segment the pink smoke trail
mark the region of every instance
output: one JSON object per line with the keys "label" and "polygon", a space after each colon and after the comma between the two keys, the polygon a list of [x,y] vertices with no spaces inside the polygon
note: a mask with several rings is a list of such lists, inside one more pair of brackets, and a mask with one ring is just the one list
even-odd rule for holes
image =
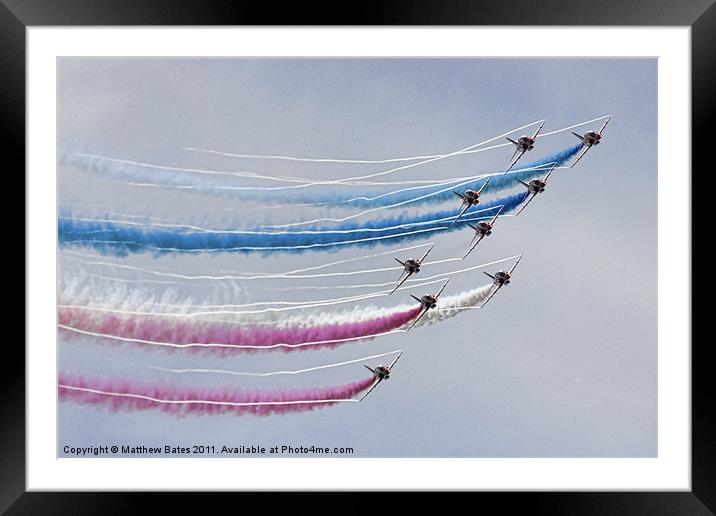
{"label": "pink smoke trail", "polygon": [[[59,308],[58,322],[61,327],[68,327],[88,333],[159,344],[172,344],[181,347],[193,347],[216,350],[282,349],[287,351],[301,349],[333,348],[350,341],[364,339],[400,328],[418,316],[422,309],[418,307],[359,322],[330,324],[310,327],[269,328],[264,326],[242,327],[223,322],[207,321],[202,322],[169,320],[154,316],[119,315],[108,312],[99,313],[79,308]],[[210,344],[222,344],[222,347],[209,347]]]}
{"label": "pink smoke trail", "polygon": [[351,400],[358,394],[369,388],[374,381],[373,377],[345,385],[308,389],[298,389],[282,391],[241,391],[230,387],[216,388],[171,387],[164,385],[134,384],[126,380],[88,380],[76,375],[71,375],[60,372],[58,379],[58,392],[60,400],[108,408],[113,411],[126,410],[159,410],[173,415],[208,414],[265,415],[307,411]]}

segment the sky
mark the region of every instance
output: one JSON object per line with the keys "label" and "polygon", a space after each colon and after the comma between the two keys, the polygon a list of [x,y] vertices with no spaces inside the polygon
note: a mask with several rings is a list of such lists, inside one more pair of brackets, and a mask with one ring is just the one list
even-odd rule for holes
{"label": "sky", "polygon": [[[386,165],[295,162],[234,158],[190,150],[186,147],[250,154],[372,159],[452,152],[544,118],[546,132],[612,113],[603,141],[572,169],[555,171],[547,189],[517,218],[506,216],[466,261],[435,265],[429,273],[447,272],[520,254],[524,255],[513,280],[484,309],[470,310],[439,324],[330,350],[221,356],[152,350],[60,334],[57,348],[59,369],[97,378],[108,377],[184,385],[268,389],[338,385],[366,378],[360,363],[289,377],[249,378],[207,373],[175,374],[152,368],[210,368],[253,372],[305,368],[406,349],[392,376],[361,403],[348,403],[297,414],[266,416],[174,416],[156,411],[112,411],[62,401],[58,414],[59,456],[64,445],[276,445],[353,447],[353,457],[655,457],[657,452],[657,60],[651,59],[262,59],[63,58],[58,60],[58,157],[82,153],[160,165],[327,179],[348,177],[387,169]],[[351,278],[331,278],[288,285],[284,282],[209,281],[178,285],[143,281],[154,277],[119,267],[129,265],[182,274],[211,274],[250,271],[278,272],[404,247],[403,243],[375,248],[267,256],[207,253],[103,257],[86,248],[62,247],[58,250],[60,299],[68,291],[91,303],[192,300],[192,304],[315,300],[356,294]],[[58,158],[58,207],[80,217],[108,216],[241,228],[356,212],[355,208],[306,208],[243,200],[234,196],[137,185],[117,175],[97,173]],[[504,147],[444,160],[388,175],[389,180],[438,179],[504,170],[513,149]],[[462,256],[472,235],[460,230],[419,241],[436,243],[431,260]],[[525,163],[579,143],[568,131],[539,140]],[[483,285],[490,280],[478,270],[453,275],[446,295]],[[359,304],[390,306],[429,292],[413,289]],[[385,255],[335,270],[392,267],[393,256]],[[397,280],[394,270],[359,278],[367,283]],[[453,207],[449,204],[407,208],[409,213]],[[599,129],[599,122],[576,130]],[[509,263],[484,269],[493,273]]]}

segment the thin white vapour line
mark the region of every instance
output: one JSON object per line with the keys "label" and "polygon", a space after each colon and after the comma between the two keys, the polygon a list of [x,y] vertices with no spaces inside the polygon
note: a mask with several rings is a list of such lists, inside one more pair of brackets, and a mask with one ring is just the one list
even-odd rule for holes
{"label": "thin white vapour line", "polygon": [[[164,273],[141,267],[136,267],[106,262],[82,262],[88,264],[102,265],[112,267],[123,267],[132,270],[165,276],[173,277],[182,276],[177,279],[186,281],[166,281],[141,278],[121,278],[97,274],[85,273],[88,277],[92,277],[104,280],[131,283],[181,284],[190,285],[192,280],[215,280],[219,281],[230,280],[257,279],[308,279],[328,277],[348,276],[381,272],[402,270],[400,266],[385,268],[366,269],[336,273],[329,273],[310,275],[287,275],[290,273],[249,277],[233,276],[186,276],[173,273]],[[300,289],[321,290],[326,290],[346,288],[362,288],[370,286],[385,286],[393,283],[389,282],[381,284],[320,287],[321,286],[301,286]],[[432,265],[464,260],[460,257],[424,262],[422,266]],[[255,287],[260,290],[279,291],[295,290],[296,287],[277,288],[265,287]],[[492,262],[489,265],[514,258],[517,256]],[[354,259],[342,260],[341,262],[361,260],[362,256]],[[423,244],[419,246],[413,246],[410,248],[423,247],[432,244]],[[314,269],[327,266],[332,264],[326,264],[322,266],[307,268]],[[379,254],[394,254],[394,251]],[[502,217],[511,217],[514,215],[502,215]],[[407,280],[411,282],[419,280]]]}
{"label": "thin white vapour line", "polygon": [[[167,277],[191,280],[234,280],[271,279],[275,278],[286,279],[293,279],[326,277],[334,275],[346,275],[359,274],[376,271],[371,269],[341,273],[328,273],[313,275],[295,275],[298,273],[325,268],[340,264],[372,258],[428,246],[433,244],[428,243],[407,247],[400,249],[331,262],[317,266],[309,267],[281,273],[254,273],[250,276],[227,275],[223,276],[203,275],[187,275],[157,271],[147,268],[103,261],[86,261],[73,256],[68,257],[90,265],[101,265],[116,268],[125,269]],[[74,253],[84,257],[94,258],[96,256],[79,253]],[[393,267],[389,270],[397,270],[401,267]],[[435,262],[426,262],[426,266],[429,263]]]}
{"label": "thin white vapour line", "polygon": [[[107,245],[116,244],[124,246],[132,244],[138,245],[145,249],[168,252],[193,253],[227,252],[236,251],[251,251],[264,252],[278,250],[289,250],[308,249],[348,245],[351,244],[372,241],[376,241],[429,232],[441,231],[451,228],[447,227],[436,227],[415,231],[375,237],[336,242],[323,243],[295,246],[248,246],[192,249],[187,249],[155,246],[129,240],[102,240],[82,239],[72,240],[65,245],[78,244],[102,244]],[[483,219],[492,217],[485,216],[476,218],[463,218],[462,221],[471,221]],[[471,215],[484,211],[488,211],[496,207],[492,207],[471,212]],[[410,223],[416,225],[425,223]]]}
{"label": "thin white vapour line", "polygon": [[[249,187],[215,186],[185,185],[170,185],[159,183],[137,182],[127,182],[125,184],[130,186],[169,189],[208,191],[220,191],[257,190],[257,188]],[[457,181],[466,179],[477,180],[488,176],[505,174],[505,171],[481,174],[476,176],[465,176],[453,178],[446,180],[422,181],[409,181],[403,182],[403,184],[424,183],[433,183],[418,188],[425,188],[431,186],[439,186],[443,184],[452,184]],[[307,206],[316,207],[333,206],[333,203],[321,202],[314,202],[312,203],[286,204],[275,206],[266,206],[249,209],[248,211],[252,211],[290,206]],[[511,173],[528,170],[530,169],[519,169],[507,171]],[[358,184],[360,183],[345,183],[340,186]],[[364,198],[354,198],[349,201],[360,200]],[[306,186],[321,186],[318,183]],[[390,194],[387,193],[377,197],[377,198]],[[538,170],[541,167],[530,167]],[[567,169],[568,167],[555,167]]]}
{"label": "thin white vapour line", "polygon": [[[380,272],[386,270],[397,270],[401,267],[395,267],[383,269],[371,269],[341,273],[326,273],[314,275],[293,275],[294,273],[311,270],[315,270],[338,264],[364,259],[365,257],[356,257],[317,266],[291,271],[282,275],[272,274],[253,276],[237,276],[233,275],[225,276],[220,276],[202,275],[196,276],[183,275],[175,273],[166,273],[145,268],[107,262],[101,261],[83,262],[89,264],[100,265],[144,272],[165,277],[171,277],[179,279],[194,280],[243,280],[266,279],[296,279],[326,277],[358,275],[357,274]],[[427,243],[408,247],[393,251],[389,251],[366,256],[372,257],[395,253],[403,251],[427,246],[433,244]],[[81,253],[68,252],[68,258],[78,259],[70,254],[76,254],[80,256],[91,257],[94,256]],[[140,279],[132,280],[124,279],[125,282],[134,281],[138,283],[147,282],[153,282],[152,280]],[[479,220],[487,217],[480,217],[476,218],[464,218],[465,221],[470,221]],[[449,220],[450,217],[442,219],[436,219],[436,221]],[[426,262],[425,265],[441,262]],[[103,277],[106,279],[113,279],[108,277]],[[501,215],[505,217],[512,215]],[[479,211],[473,213],[479,213]]]}
{"label": "thin white vapour line", "polygon": [[[367,214],[377,212],[394,208],[432,197],[473,181],[471,180],[436,191],[403,201],[388,205],[367,209],[354,214],[339,218],[324,217],[298,222],[269,226],[272,228],[284,228],[300,226],[322,222],[343,222],[363,216]],[[479,210],[472,214],[486,210]]]}
{"label": "thin white vapour line", "polygon": [[[217,154],[229,157],[268,159],[280,159],[294,161],[326,162],[339,163],[386,163],[406,161],[425,160],[433,160],[448,157],[486,144],[490,142],[541,122],[544,120],[539,120],[535,122],[512,130],[503,134],[480,143],[471,145],[460,151],[455,151],[444,154],[437,154],[426,156],[421,156],[394,158],[379,160],[360,160],[325,158],[306,158],[287,156],[279,156],[245,155],[228,153],[207,149],[203,149],[192,147],[185,147],[185,150]],[[355,178],[349,178],[350,180],[363,178]]]}
{"label": "thin white vapour line", "polygon": [[70,386],[62,384],[58,384],[59,388],[76,391],[87,392],[93,394],[110,396],[115,397],[126,397],[136,399],[140,399],[161,404],[195,404],[210,405],[233,406],[253,406],[276,405],[292,405],[303,404],[326,403],[349,402],[356,402],[360,401],[352,398],[313,400],[279,401],[271,402],[233,402],[206,400],[170,400],[151,397],[143,395],[128,393],[120,393],[89,388]]}
{"label": "thin white vapour line", "polygon": [[[271,279],[304,279],[329,277],[348,276],[389,271],[396,271],[404,268],[396,265],[396,267],[368,269],[364,270],[344,272],[342,273],[327,273],[311,275],[291,276],[239,277],[227,276],[223,277],[211,276],[201,277],[197,276],[178,278],[178,280],[185,280],[189,281],[194,280],[205,279],[222,281],[229,280],[236,281],[240,280]],[[108,280],[119,279],[129,282],[142,282],[146,280],[142,279],[118,278],[109,276],[93,275],[99,278]],[[156,273],[157,275],[180,276],[179,274],[172,274]],[[453,260],[461,260],[461,258],[457,258]],[[190,283],[182,283],[185,284],[192,284]]]}
{"label": "thin white vapour line", "polygon": [[[153,306],[191,308],[214,309],[242,308],[269,305],[277,306],[282,305],[300,305],[304,306],[311,303],[326,302],[335,302],[347,300],[360,300],[361,295],[334,299],[311,301],[296,301],[292,302],[286,301],[258,302],[243,304],[208,304],[196,305],[181,303],[165,303],[159,302],[145,303],[144,305]],[[520,254],[510,257],[453,271],[444,272],[431,276],[418,279],[406,280],[403,285],[411,283],[413,288],[437,283],[433,280],[460,274],[518,258]],[[385,283],[323,287],[313,286],[300,286],[300,290],[331,290],[355,288],[381,287],[395,285],[396,281],[383,282]],[[100,311],[114,311],[113,307],[103,306],[92,306]],[[57,305],[66,308],[88,308],[83,305]],[[462,258],[452,258],[432,263],[443,263],[449,261],[462,261]],[[296,290],[295,289],[272,289],[275,290]],[[398,290],[404,290],[404,286]]]}
{"label": "thin white vapour line", "polygon": [[[354,202],[358,200],[365,201],[373,201],[398,193],[445,185],[451,185],[452,189],[468,183],[489,177],[507,175],[535,170],[544,170],[549,169],[550,164],[541,164],[528,167],[506,171],[502,171],[482,174],[477,176],[466,176],[445,181],[435,185],[428,185],[404,188],[385,193],[372,197],[357,197],[350,199],[344,202]],[[557,168],[569,168],[567,167],[554,167]]]}
{"label": "thin white vapour line", "polygon": [[562,128],[557,130],[555,130],[538,135],[538,139],[543,137],[548,136],[566,131],[577,127],[595,122],[612,116],[614,115],[606,115],[599,117],[567,127]]}
{"label": "thin white vapour line", "polygon": [[101,213],[114,216],[123,217],[130,219],[134,219],[155,220],[159,222],[164,222],[164,220],[160,217],[148,215],[141,215],[131,214],[120,212],[110,211],[99,209],[102,205],[91,204],[79,207],[78,211],[84,209],[82,208],[96,211],[100,211]]}
{"label": "thin white vapour line", "polygon": [[[349,163],[385,163],[405,161],[412,161],[420,159],[426,159],[444,156],[444,154],[438,154],[419,156],[391,158],[376,160],[343,159],[333,158],[311,158],[290,156],[278,155],[265,155],[232,153],[205,148],[189,147],[184,147],[185,150],[219,155],[227,157],[245,158],[252,159],[267,159],[312,162]],[[604,119],[612,115],[607,115],[566,128],[539,135],[545,136],[554,134],[596,121]],[[514,129],[515,132],[524,128]],[[509,144],[504,144],[500,146],[505,146]]]}
{"label": "thin white vapour line", "polygon": [[[379,287],[391,285],[395,285],[397,281],[371,284],[358,284],[334,286],[307,286],[279,288],[258,288],[259,290],[280,291],[291,291],[299,288],[302,290],[328,290],[349,289],[375,287]],[[455,271],[446,272],[420,279],[406,280],[405,284],[449,276],[459,274],[517,258],[519,255],[499,260]],[[464,261],[460,256],[431,263],[440,263],[456,261]],[[232,306],[230,305],[208,305],[211,306]],[[208,306],[206,305],[191,305],[194,306]],[[187,306],[178,304],[175,306]]]}
{"label": "thin white vapour line", "polygon": [[341,159],[333,158],[311,158],[276,155],[240,154],[226,152],[212,149],[192,147],[184,147],[184,150],[203,153],[219,155],[226,157],[231,157],[251,159],[264,159],[283,160],[305,162],[351,163],[358,164],[382,164],[394,162],[412,161],[434,157],[437,155],[427,156],[417,156],[397,158],[391,158],[376,160]]}
{"label": "thin white vapour line", "polygon": [[116,163],[146,168],[176,172],[183,172],[207,175],[237,177],[268,180],[282,182],[294,182],[303,183],[299,178],[281,178],[274,176],[267,176],[248,171],[223,171],[199,168],[187,167],[176,167],[149,163],[123,159],[93,154],[81,153],[75,154],[81,157],[101,160]]}
{"label": "thin white vapour line", "polygon": [[[304,369],[288,371],[277,371],[262,373],[242,372],[217,369],[204,369],[198,368],[176,369],[167,368],[153,365],[145,365],[148,368],[165,372],[175,373],[179,374],[192,373],[226,374],[240,376],[265,377],[281,375],[294,375],[321,370],[343,366],[392,355],[405,351],[401,349],[393,351],[364,357],[352,360]],[[129,362],[130,365],[144,365]]]}
{"label": "thin white vapour line", "polygon": [[438,309],[438,308],[431,310],[436,312],[455,311],[459,311],[468,310],[479,309],[483,307],[481,306],[471,306],[467,307],[458,307],[450,308]]}
{"label": "thin white vapour line", "polygon": [[175,285],[181,284],[186,285],[190,285],[190,282],[182,282],[179,280],[157,280],[138,278],[122,278],[90,273],[83,273],[88,277],[109,281],[113,281],[121,283],[130,283],[134,284],[139,283],[150,283],[154,284]]}
{"label": "thin white vapour line", "polygon": [[356,337],[293,344],[281,343],[269,345],[237,345],[218,343],[193,343],[179,344],[122,337],[113,335],[87,331],[74,328],[73,327],[59,324],[58,327],[64,330],[89,336],[114,340],[165,347],[180,348],[203,347],[209,348],[252,349],[297,348],[313,345],[326,344],[331,344],[343,342],[359,341],[389,334],[406,332],[408,330],[399,329]]}
{"label": "thin white vapour line", "polygon": [[[600,117],[590,120],[583,122],[578,123],[573,125],[548,132],[542,133],[536,137],[537,139],[556,134],[584,125],[592,123],[596,121],[602,120],[613,115],[605,115]],[[470,154],[487,150],[514,145],[510,142],[492,146],[487,149],[471,150],[466,151],[461,154]]]}
{"label": "thin white vapour line", "polygon": [[[299,279],[344,276],[399,270],[404,267],[396,267],[369,269],[339,273],[329,273],[313,275],[291,276],[274,276],[264,277],[264,279]],[[179,284],[190,285],[191,281],[183,281],[179,280],[169,281],[155,280],[140,278],[121,278],[96,274],[85,273],[87,276],[109,281],[114,281],[128,283],[146,283],[169,284]],[[297,288],[302,289],[328,289],[351,288],[361,287],[361,284],[356,286],[317,287],[303,286]],[[462,258],[457,257],[430,262],[425,262],[422,266],[455,261],[462,261]],[[288,290],[295,290],[297,287],[288,287],[284,289],[278,288],[268,288],[256,287],[261,290],[273,290],[277,291]],[[256,277],[250,278],[231,277],[232,280],[241,279],[257,279]],[[209,276],[213,280],[219,280],[223,278]],[[95,262],[104,265],[114,265],[104,262]],[[388,285],[388,282],[381,285]],[[191,279],[197,279],[195,276]]]}
{"label": "thin white vapour line", "polygon": [[[134,166],[147,167],[163,170],[168,170],[213,175],[227,175],[239,177],[249,177],[257,179],[266,179],[275,181],[294,182],[305,181],[301,184],[285,187],[272,187],[256,188],[256,190],[277,190],[303,188],[310,186],[340,184],[356,180],[368,179],[385,175],[398,171],[454,156],[465,151],[474,149],[517,131],[542,122],[541,120],[515,129],[501,135],[448,154],[434,156],[429,159],[383,171],[373,173],[368,175],[329,181],[314,181],[303,178],[289,179],[270,176],[264,176],[250,172],[239,171],[235,172],[229,172],[183,167],[171,167],[159,165],[154,165],[128,160],[113,158],[90,154],[78,153],[79,156],[110,161]],[[128,183],[139,185],[142,183]],[[151,186],[150,183],[144,186]]]}
{"label": "thin white vapour line", "polygon": [[[351,181],[358,179],[367,179],[384,175],[457,155],[474,153],[511,145],[511,143],[504,143],[485,148],[476,149],[476,148],[542,121],[542,120],[520,127],[496,137],[451,153],[432,156],[426,160],[363,176],[329,181],[318,181],[301,178],[292,179],[285,176],[278,178],[270,176],[263,176],[250,172],[238,172],[253,178],[275,180],[289,182],[302,182],[302,184],[286,187],[219,187],[214,189],[239,190],[250,190],[265,191],[291,189],[333,184],[352,185]],[[194,169],[175,167],[167,167],[159,165],[154,165],[87,154],[78,155],[121,162],[134,165],[151,167],[161,169],[191,172],[231,175],[231,172],[211,171],[204,169]],[[555,134],[605,118],[610,115],[606,115],[589,121],[580,123],[561,129],[542,134],[541,137]],[[132,182],[128,185],[143,187],[160,187],[165,188],[169,186],[151,183],[144,183]],[[172,186],[179,189],[196,189],[200,188],[206,190],[206,187],[184,186]]]}
{"label": "thin white vapour line", "polygon": [[[361,227],[344,230],[332,229],[314,230],[292,231],[221,230],[200,227],[191,225],[179,224],[151,223],[127,221],[112,219],[93,219],[89,218],[60,216],[59,220],[65,220],[120,225],[138,227],[181,228],[189,228],[191,231],[183,231],[182,234],[186,235],[206,233],[215,234],[231,234],[262,235],[266,236],[283,235],[326,234],[347,234],[359,232],[382,232],[397,229],[431,224],[452,219],[452,216],[443,218],[417,222],[411,222],[378,228],[365,228]],[[378,208],[341,219],[317,219],[320,220],[341,221],[384,208]],[[115,229],[100,229],[91,231],[84,231],[83,234],[93,234],[111,232]],[[502,206],[499,205],[469,213],[473,214]],[[389,208],[413,201],[409,200],[395,205],[384,207]],[[303,225],[305,222],[283,225]],[[435,194],[429,194],[423,197],[431,196]],[[284,227],[282,226],[270,226],[274,227]],[[316,221],[307,221],[307,223]]]}
{"label": "thin white vapour line", "polygon": [[[308,302],[278,302],[269,304],[283,304],[292,305],[279,308],[267,308],[260,310],[219,310],[188,312],[179,313],[159,312],[151,312],[79,305],[67,304],[57,304],[58,308],[86,310],[93,312],[107,312],[126,315],[133,315],[176,318],[204,316],[209,315],[230,315],[261,314],[271,312],[280,312],[292,310],[298,310],[323,306],[342,304],[380,297],[388,296],[391,291],[391,289],[372,293],[307,303]],[[409,286],[402,286],[397,290],[402,290],[416,288],[438,283],[443,280],[435,280]],[[260,305],[267,304],[267,301],[253,305]]]}
{"label": "thin white vapour line", "polygon": [[146,249],[158,251],[189,253],[225,252],[236,251],[267,251],[308,249],[339,246],[371,241],[375,241],[422,233],[445,230],[450,228],[444,227],[439,227],[420,230],[416,231],[383,236],[337,242],[323,243],[295,246],[248,246],[230,247],[210,248],[188,249],[154,246],[128,240],[97,240],[85,239],[73,240],[67,244],[77,243],[82,244],[117,244],[125,246],[132,244],[139,245]]}
{"label": "thin white vapour line", "polygon": [[[142,162],[94,154],[76,153],[77,156],[144,168],[148,168],[167,171],[191,173],[216,176],[226,176],[235,178],[237,177],[280,182],[298,183],[301,185],[306,185],[315,186],[325,184],[333,184],[323,181],[300,177],[280,176],[274,176],[264,175],[248,171],[225,171],[201,168],[168,166],[152,163]],[[344,183],[349,186],[382,186],[396,184],[393,182],[356,182]],[[279,190],[293,188],[297,186],[292,187],[242,187],[239,189],[258,190]],[[166,186],[170,186],[148,183],[147,185]]]}
{"label": "thin white vapour line", "polygon": [[[241,234],[264,235],[289,235],[312,234],[346,234],[365,231],[370,232],[378,232],[418,225],[426,225],[437,221],[404,224],[382,228],[357,228],[346,230],[336,230],[326,229],[322,230],[288,231],[283,232],[279,231],[233,230],[208,228],[189,224],[173,224],[157,222],[138,222],[116,219],[94,219],[90,218],[59,216],[60,220],[74,220],[82,222],[91,222],[130,226],[146,227],[190,229],[182,233],[187,234],[205,233],[214,234]],[[457,184],[449,183],[451,186],[441,190],[394,204],[370,209],[340,219],[332,218],[322,218],[306,221],[281,225],[261,226],[265,229],[274,229],[304,225],[312,223],[325,221],[330,222],[341,222],[373,212],[396,207],[425,199],[474,181],[475,177],[469,177],[467,181]],[[548,168],[551,163],[515,170],[508,173],[514,173],[532,170],[540,170]],[[411,188],[386,193],[372,198],[356,198],[345,202],[350,202],[357,199],[372,200],[404,191],[415,189]],[[104,233],[113,230],[107,229],[100,229],[86,232],[84,234],[95,234]],[[486,174],[489,175],[505,175],[505,173]]]}
{"label": "thin white vapour line", "polygon": [[357,261],[384,256],[391,254],[398,253],[432,245],[434,243],[427,243],[423,244],[418,244],[401,248],[399,249],[377,253],[374,253],[360,257],[354,257],[336,261],[325,264],[289,271],[283,274],[289,275],[316,270],[319,270],[331,266]]}
{"label": "thin white vapour line", "polygon": [[[449,185],[451,187],[436,193],[441,193],[451,188],[455,188],[468,183],[489,177],[508,175],[534,170],[547,170],[552,162],[549,163],[511,170],[481,174],[476,176],[465,176],[443,180],[433,181],[434,184],[429,185],[405,188],[388,192],[371,197],[357,197],[346,200],[345,203],[349,203],[357,201],[374,201],[384,197],[407,191],[422,189],[436,186]],[[333,205],[330,203],[322,202],[302,204],[299,206],[308,206],[319,207]],[[264,229],[271,229],[291,226],[290,225],[273,225],[259,226]],[[417,197],[404,202],[412,202],[419,200],[425,197]],[[556,167],[554,169],[567,169],[570,167]],[[331,219],[315,219],[318,220],[333,220]],[[435,193],[426,196],[435,195]],[[394,206],[386,206],[389,208]]]}
{"label": "thin white vapour line", "polygon": [[[290,189],[299,187],[324,185],[327,184],[334,184],[332,181],[328,182],[325,180],[315,180],[307,178],[283,176],[273,176],[263,175],[248,171],[227,171],[188,167],[176,167],[116,158],[105,156],[92,154],[78,153],[77,156],[134,166],[159,170],[199,174],[215,176],[226,176],[234,178],[238,177],[279,182],[299,183],[299,186],[281,187],[239,187],[238,190],[249,190],[268,191]],[[350,186],[364,186],[368,185],[375,186],[381,186],[387,184],[382,182],[364,182],[346,182],[345,185]],[[156,184],[148,183],[147,186]]]}
{"label": "thin white vapour line", "polygon": [[[444,155],[438,155],[432,158],[374,173],[366,175],[328,181],[315,181],[292,186],[276,187],[239,187],[225,188],[232,190],[244,190],[267,191],[284,190],[304,188],[313,186],[336,185],[346,184],[350,181],[368,179],[385,175],[454,156],[476,148],[518,131],[541,122],[544,120],[540,120],[512,130],[503,134],[484,141]],[[158,186],[151,183],[141,183],[133,182],[128,184],[138,186]],[[207,173],[207,171],[202,169],[196,169],[195,172],[202,173]],[[139,164],[139,162],[128,162],[134,165]]]}

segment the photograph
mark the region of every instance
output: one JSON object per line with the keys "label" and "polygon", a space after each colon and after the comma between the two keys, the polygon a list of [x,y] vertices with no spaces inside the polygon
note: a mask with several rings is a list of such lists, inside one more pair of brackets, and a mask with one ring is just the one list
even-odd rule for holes
{"label": "photograph", "polygon": [[657,57],[354,57],[68,56],[56,57],[56,295],[57,341],[42,344],[47,354],[57,353],[57,458],[322,458],[395,458],[658,458],[659,454],[658,324],[659,62]]}

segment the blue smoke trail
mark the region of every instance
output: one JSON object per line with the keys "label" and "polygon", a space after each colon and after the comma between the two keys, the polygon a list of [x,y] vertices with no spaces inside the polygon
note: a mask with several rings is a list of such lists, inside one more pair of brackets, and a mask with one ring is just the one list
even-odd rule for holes
{"label": "blue smoke trail", "polygon": [[[367,207],[388,205],[415,199],[411,204],[417,205],[422,204],[443,202],[456,199],[452,191],[463,192],[468,189],[478,190],[488,178],[482,178],[472,181],[460,181],[453,183],[452,188],[449,183],[442,185],[431,185],[410,190],[383,195],[376,199],[376,193],[372,197],[353,194],[352,196],[346,195],[346,199],[340,204],[348,204]],[[507,173],[503,175],[497,174],[493,176],[483,193],[493,193],[514,187],[518,180],[525,181],[544,176],[553,163],[557,166],[561,166],[578,153],[581,148],[581,143],[570,148],[522,166],[516,166],[517,171]]]}
{"label": "blue smoke trail", "polygon": [[[463,180],[445,184],[434,184],[387,192],[374,189],[365,189],[344,185],[317,185],[298,188],[294,185],[262,188],[231,185],[227,183],[240,178],[229,178],[225,175],[202,175],[174,170],[168,170],[116,162],[100,158],[64,153],[59,162],[97,172],[116,179],[180,188],[186,188],[190,191],[216,195],[224,195],[255,201],[265,201],[287,203],[313,203],[327,206],[380,207],[408,201],[413,205],[435,204],[455,199],[452,189],[462,192],[468,189],[478,190],[487,179]],[[553,162],[559,167],[576,155],[581,148],[580,144],[522,166],[517,166],[516,170],[504,175],[494,175],[485,191],[494,193],[513,187],[518,180],[524,181],[543,176]]]}
{"label": "blue smoke trail", "polygon": [[292,232],[269,232],[245,230],[233,232],[199,232],[181,228],[166,228],[147,226],[133,226],[115,222],[96,220],[77,220],[69,212],[60,216],[58,227],[59,242],[61,246],[73,246],[90,247],[101,253],[122,256],[132,253],[149,252],[158,255],[169,253],[198,252],[283,253],[299,253],[309,250],[332,251],[347,247],[369,247],[381,244],[391,245],[396,243],[432,237],[437,231],[453,231],[464,228],[467,222],[492,217],[502,208],[502,214],[506,214],[519,206],[528,196],[527,191],[481,204],[467,211],[461,220],[451,226],[453,219],[459,214],[459,208],[418,215],[405,215],[388,219],[377,219],[362,223],[351,222],[335,227],[311,227]]}

